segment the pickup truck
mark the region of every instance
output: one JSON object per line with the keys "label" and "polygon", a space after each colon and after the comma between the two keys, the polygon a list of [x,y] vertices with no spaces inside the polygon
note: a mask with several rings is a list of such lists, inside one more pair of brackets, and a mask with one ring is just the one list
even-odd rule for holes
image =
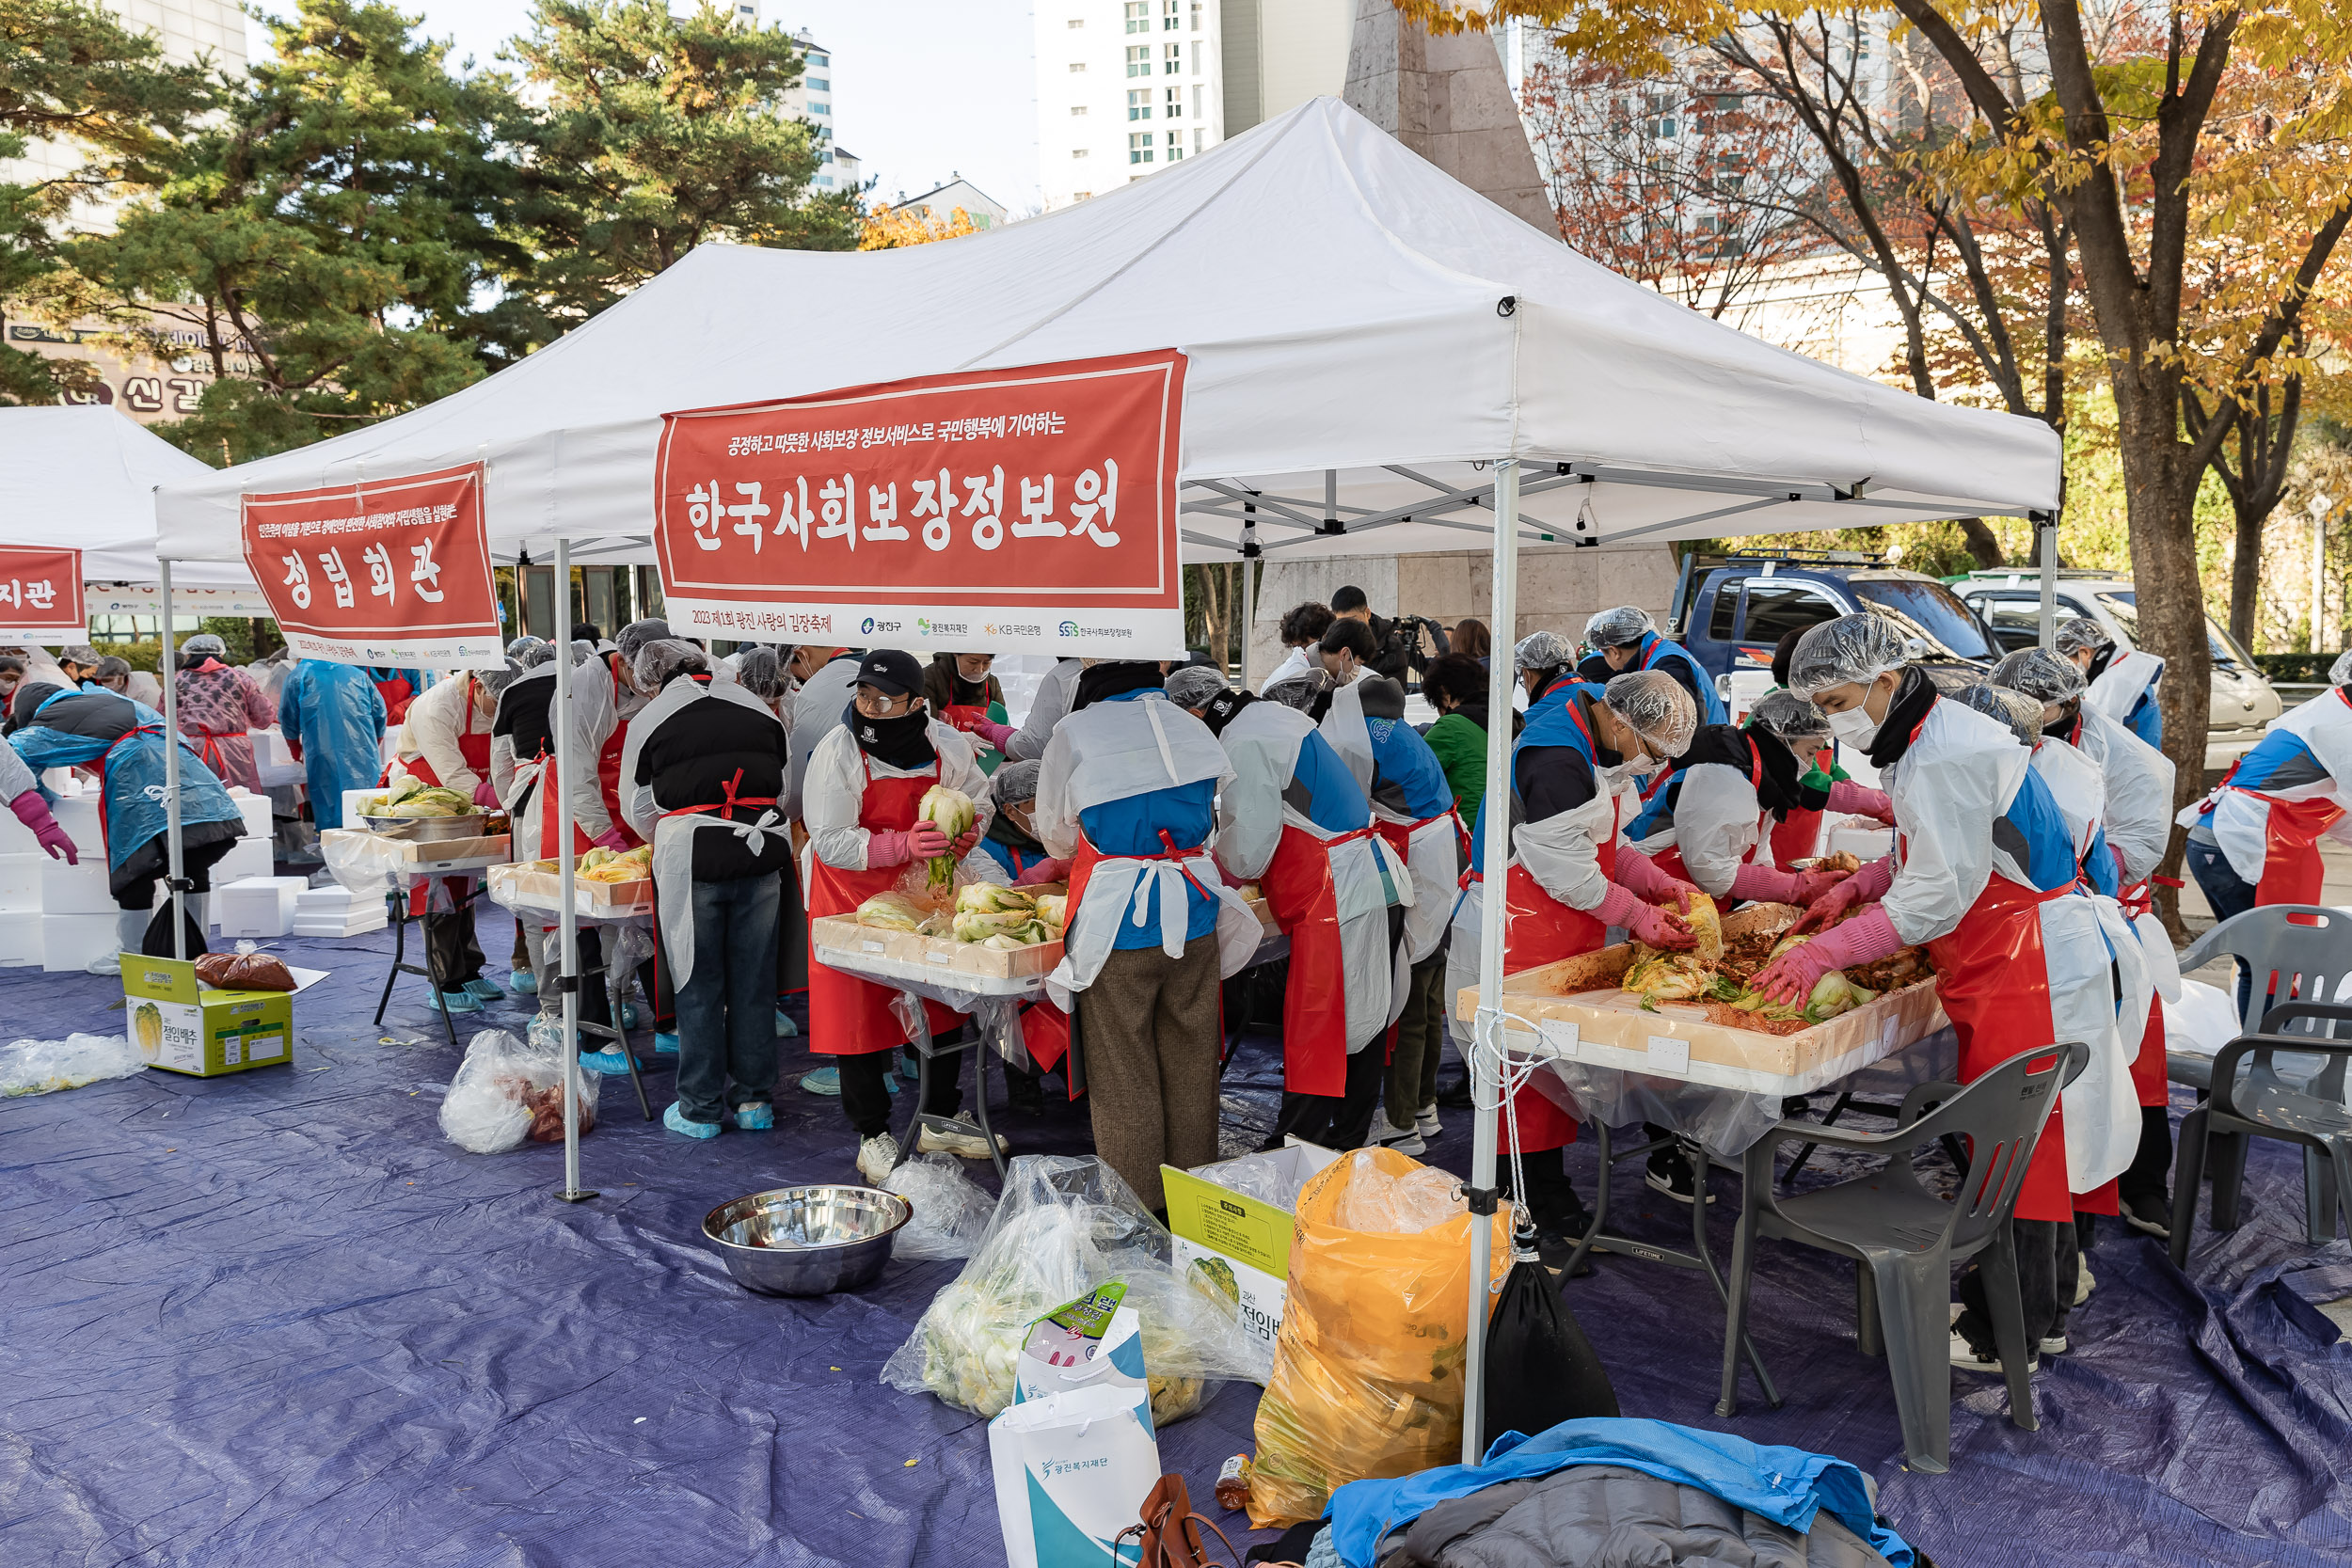
{"label": "pickup truck", "polygon": [[1941,581],[1855,552],[1793,550],[1780,553],[1695,552],[1684,557],[1670,616],[1670,634],[1713,676],[1718,692],[1737,717],[1772,687],[1771,665],[1775,647],[1783,635],[1858,611],[1882,614],[1925,643],[1929,653],[1920,662],[1942,690],[1955,690],[1979,681],[2001,651],[1976,612]]}

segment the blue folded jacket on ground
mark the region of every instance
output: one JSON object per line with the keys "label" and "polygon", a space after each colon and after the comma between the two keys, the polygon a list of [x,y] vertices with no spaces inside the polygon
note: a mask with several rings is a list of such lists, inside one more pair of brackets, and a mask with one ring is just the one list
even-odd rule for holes
{"label": "blue folded jacket on ground", "polygon": [[1617,1465],[1696,1488],[1800,1533],[1809,1529],[1818,1512],[1825,1510],[1898,1568],[1910,1568],[1915,1554],[1900,1537],[1878,1523],[1862,1471],[1844,1460],[1798,1449],[1754,1444],[1734,1435],[1640,1418],[1595,1418],[1562,1423],[1532,1437],[1510,1432],[1496,1440],[1480,1465],[1445,1466],[1402,1478],[1356,1481],[1339,1489],[1327,1510],[1334,1544],[1347,1568],[1372,1568],[1382,1537],[1438,1503],[1507,1481],[1538,1478],[1579,1465]]}

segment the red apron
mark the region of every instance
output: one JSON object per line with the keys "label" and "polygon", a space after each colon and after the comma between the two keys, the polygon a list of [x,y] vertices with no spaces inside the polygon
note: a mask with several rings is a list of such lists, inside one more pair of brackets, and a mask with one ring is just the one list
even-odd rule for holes
{"label": "red apron", "polygon": [[2281,904],[2316,904],[2321,901],[2325,874],[2316,842],[2344,815],[2342,806],[2323,799],[2286,800],[2268,799],[2265,824],[2265,860],[2256,889],[2255,906]]}
{"label": "red apron", "polygon": [[[479,776],[486,778],[489,772],[492,738],[488,731],[475,729],[475,707],[470,693],[464,704],[465,721],[457,738],[461,756],[467,767]],[[445,784],[421,752],[416,757],[389,762],[378,783],[384,786],[393,783],[393,768],[429,786],[439,786]],[[470,688],[473,678],[469,675],[467,679]]]}
{"label": "red apron", "polygon": [[[618,787],[621,759],[627,744],[628,723],[624,721],[618,722],[600,747],[596,761],[597,787],[609,820],[632,848],[644,843],[625,819],[620,809]],[[551,759],[543,754],[538,794],[541,815],[540,850],[544,858],[555,854],[557,814],[554,791],[546,786],[554,774]],[[584,853],[593,844],[576,821],[573,826],[575,853]]]}
{"label": "red apron", "polygon": [[[893,1050],[908,1042],[908,1032],[891,1008],[897,990],[841,972],[820,962],[812,952],[809,960],[810,1050],[827,1055],[866,1054]],[[808,856],[807,915],[811,919],[851,914],[866,899],[895,888],[904,865],[859,870],[837,869],[814,853]],[[857,825],[872,832],[903,832],[914,826],[923,795],[940,780],[937,761],[924,773],[906,778],[875,780],[865,757],[860,759],[866,777]],[[962,1016],[926,1001],[926,1013],[935,1035],[953,1028]]]}
{"label": "red apron", "polygon": [[[1770,836],[1774,865],[1781,870],[1796,870],[1793,862],[1817,856],[1820,852],[1821,824],[1825,815],[1823,811],[1791,808],[1784,818],[1772,827]],[[1816,765],[1826,774],[1831,765],[1833,754],[1825,751],[1815,753]]]}
{"label": "red apron", "polygon": [[[1562,904],[1543,889],[1533,874],[1515,862],[1506,878],[1505,936],[1503,973],[1508,975],[1598,949],[1606,944],[1606,925],[1595,915]],[[1518,1149],[1531,1153],[1560,1148],[1575,1141],[1578,1128],[1575,1118],[1530,1083],[1520,1088],[1514,1100],[1518,1130]],[[1611,831],[1597,851],[1602,876],[1613,881],[1617,831],[1616,816],[1613,810]],[[1503,1153],[1513,1149],[1508,1120],[1499,1130]]]}
{"label": "red apron", "polygon": [[401,723],[415,694],[410,683],[405,676],[399,676],[388,681],[371,680],[386,706],[388,725]]}
{"label": "red apron", "polygon": [[990,709],[986,704],[973,705],[951,704],[945,706],[941,716],[944,721],[959,731],[969,733],[975,731],[979,723],[988,721]]}
{"label": "red apron", "polygon": [[1343,1094],[1348,1056],[1344,962],[1330,853],[1335,847],[1374,836],[1377,824],[1322,839],[1292,823],[1284,823],[1275,853],[1260,879],[1260,888],[1279,927],[1290,940],[1289,973],[1284,1000],[1283,1042],[1285,1091],[1331,1097]]}

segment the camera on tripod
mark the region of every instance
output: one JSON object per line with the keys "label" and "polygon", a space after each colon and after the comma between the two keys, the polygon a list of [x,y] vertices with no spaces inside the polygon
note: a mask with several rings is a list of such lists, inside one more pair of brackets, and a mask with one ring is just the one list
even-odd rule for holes
{"label": "camera on tripod", "polygon": [[[1404,682],[1408,671],[1416,681],[1428,664],[1451,652],[1446,626],[1431,618],[1413,615],[1402,615],[1386,622],[1380,652],[1373,666],[1379,673]],[[1425,651],[1422,639],[1425,633],[1429,646]]]}

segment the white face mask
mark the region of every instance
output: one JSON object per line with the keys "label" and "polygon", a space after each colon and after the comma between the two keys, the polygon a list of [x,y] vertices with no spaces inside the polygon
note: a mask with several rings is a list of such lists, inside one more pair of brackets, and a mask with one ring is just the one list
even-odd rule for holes
{"label": "white face mask", "polygon": [[1867,751],[1874,741],[1881,726],[1879,721],[1872,720],[1865,706],[1858,705],[1846,710],[1826,715],[1830,729],[1838,739],[1858,749]]}

